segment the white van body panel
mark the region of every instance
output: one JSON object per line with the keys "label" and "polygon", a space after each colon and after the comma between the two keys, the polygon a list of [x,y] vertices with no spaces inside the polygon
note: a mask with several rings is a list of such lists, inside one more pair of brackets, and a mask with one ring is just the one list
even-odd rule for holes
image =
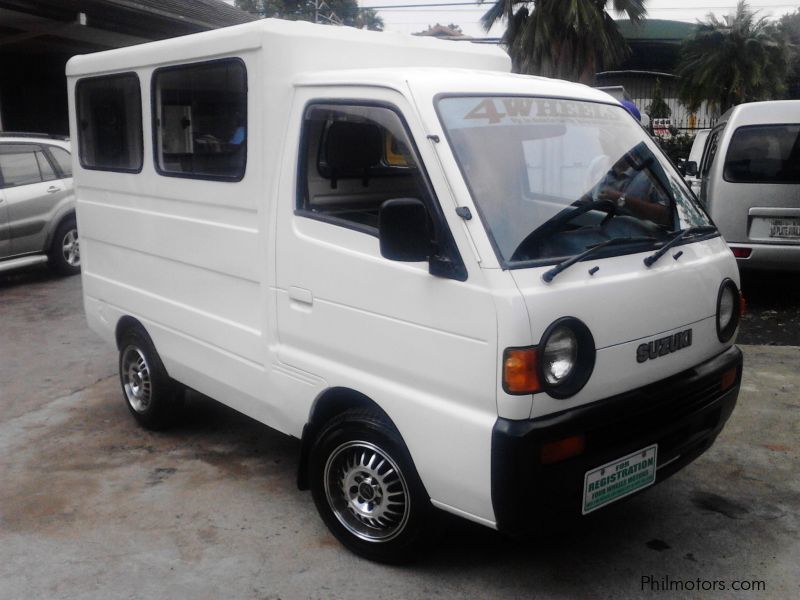
{"label": "white van body panel", "polygon": [[[278,324],[278,360],[295,368],[320,375],[328,386],[355,389],[376,400],[391,417],[406,442],[431,498],[491,521],[493,513],[485,493],[490,484],[491,429],[497,416],[495,401],[496,374],[485,367],[497,357],[497,330],[493,300],[480,269],[473,264],[466,282],[430,276],[427,264],[388,261],[381,256],[377,237],[294,214],[292,202],[277,203],[275,304]],[[363,98],[399,108],[416,139],[426,139],[407,100],[397,92],[384,88],[311,86],[297,88],[286,147],[295,148],[305,107],[316,99],[356,102]],[[440,174],[429,170],[440,204],[454,206]],[[296,178],[283,176],[278,198],[291,198],[296,188]],[[295,155],[285,154],[283,173],[294,174]],[[423,145],[418,150],[426,163],[431,149]]]}
{"label": "white van body panel", "polygon": [[[434,502],[487,525],[494,521],[489,493],[491,430],[497,416],[496,395],[497,328],[493,298],[474,260],[467,283],[431,277],[423,264],[395,263],[381,258],[375,237],[292,215],[299,125],[305,99],[325,97],[378,100],[401,106],[406,119],[414,110],[390,82],[368,88],[324,89],[325,80],[317,75],[315,91],[292,92],[298,73],[348,65],[470,67],[509,70],[509,58],[498,49],[297,23],[268,20],[206,34],[202,45],[187,37],[71,59],[68,66],[72,128],[76,132],[74,93],[78,77],[134,71],[141,82],[145,169],[139,175],[82,169],[79,163],[79,224],[83,244],[85,308],[90,326],[113,344],[116,325],[123,316],[133,316],[146,327],[171,377],[283,432],[299,437],[320,392],[333,387],[351,388],[375,400],[397,425]],[[248,166],[243,180],[234,183],[157,176],[152,170],[150,83],[155,68],[230,56],[243,60],[248,74]],[[443,174],[431,169],[429,175],[442,204],[453,206]],[[374,289],[398,289],[373,305]],[[441,367],[429,377],[419,377],[431,363]],[[419,123],[409,122],[414,134],[425,139]],[[461,221],[447,211],[456,235]],[[294,250],[302,250],[306,260],[292,260]],[[530,399],[524,401],[520,414],[529,412]],[[426,163],[433,149],[422,147]],[[406,298],[417,298],[417,305],[407,305]]]}
{"label": "white van body panel", "polygon": [[[588,326],[594,337],[597,354],[592,376],[582,390],[568,399],[555,399],[545,394],[535,394],[531,418],[568,409],[628,391],[681,372],[720,353],[730,346],[730,342],[720,343],[716,331],[716,300],[720,282],[727,278],[739,283],[739,275],[724,240],[717,238],[681,246],[682,254],[677,261],[671,257],[679,250],[672,251],[648,269],[642,260],[651,253],[635,254],[587,262],[563,272],[549,284],[543,286],[541,276],[548,268],[519,269],[511,271],[527,303],[532,325],[532,340],[540,340],[548,326],[557,319],[566,315],[578,318]],[[638,364],[636,349],[641,344],[692,328],[692,345],[677,352]],[[609,308],[621,318],[609,323]],[[588,272],[594,265],[600,268],[593,276]]]}

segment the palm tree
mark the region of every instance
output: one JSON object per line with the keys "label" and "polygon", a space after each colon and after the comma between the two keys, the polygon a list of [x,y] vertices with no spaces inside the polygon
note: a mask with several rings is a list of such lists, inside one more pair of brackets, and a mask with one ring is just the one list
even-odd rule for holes
{"label": "palm tree", "polygon": [[616,13],[625,13],[632,22],[639,22],[646,15],[645,0],[513,0],[498,0],[481,19],[486,30],[500,20],[507,21],[507,28],[502,40],[508,49],[515,72],[547,76],[592,83],[595,73],[617,64],[627,56],[629,49],[612,18],[605,10],[610,3]]}
{"label": "palm tree", "polygon": [[710,13],[706,21],[699,23],[695,34],[683,43],[677,74],[680,78],[679,95],[682,102],[692,111],[698,110],[703,101],[707,101],[711,109],[723,112],[732,106],[744,102],[778,98],[784,91],[788,65],[788,52],[785,39],[777,33],[777,29],[764,18],[756,18],[756,13],[749,9],[745,1],[741,0],[738,4],[735,14],[726,16],[721,21]]}

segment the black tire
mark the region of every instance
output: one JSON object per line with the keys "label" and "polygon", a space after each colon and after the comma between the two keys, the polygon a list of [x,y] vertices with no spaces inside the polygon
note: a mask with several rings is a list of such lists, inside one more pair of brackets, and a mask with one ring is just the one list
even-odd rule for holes
{"label": "black tire", "polygon": [[173,424],[180,409],[180,397],[178,393],[179,386],[169,377],[148,335],[138,328],[131,328],[120,338],[119,367],[120,381],[125,402],[130,412],[141,426],[150,430],[161,430]]}
{"label": "black tire", "polygon": [[314,502],[325,524],[342,544],[357,555],[378,562],[398,564],[419,556],[434,529],[434,510],[399,433],[376,412],[366,409],[351,409],[335,417],[322,428],[311,449],[309,467],[309,481]]}
{"label": "black tire", "polygon": [[81,268],[79,239],[78,234],[77,225],[75,217],[68,217],[60,223],[55,232],[51,244],[49,254],[49,265],[58,273],[64,275],[75,275],[79,273]]}

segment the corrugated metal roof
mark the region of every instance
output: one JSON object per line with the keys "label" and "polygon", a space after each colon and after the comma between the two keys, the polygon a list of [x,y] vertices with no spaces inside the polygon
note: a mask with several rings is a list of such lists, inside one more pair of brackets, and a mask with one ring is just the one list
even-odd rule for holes
{"label": "corrugated metal roof", "polygon": [[107,4],[140,12],[157,15],[206,27],[218,27],[244,23],[254,21],[257,17],[219,0],[104,0]]}
{"label": "corrugated metal roof", "polygon": [[626,19],[616,20],[616,25],[625,39],[629,41],[640,40],[657,41],[679,43],[696,31],[696,24],[672,20],[654,19],[647,19],[639,23],[635,24]]}

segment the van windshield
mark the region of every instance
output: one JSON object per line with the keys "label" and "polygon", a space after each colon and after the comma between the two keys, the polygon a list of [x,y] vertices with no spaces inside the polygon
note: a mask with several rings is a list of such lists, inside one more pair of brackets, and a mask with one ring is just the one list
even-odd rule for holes
{"label": "van windshield", "polygon": [[542,261],[549,263],[561,258],[572,256],[611,239],[631,238],[631,244],[617,243],[609,245],[602,255],[644,251],[670,238],[672,233],[686,228],[711,225],[709,219],[657,146],[621,106],[572,100],[528,97],[443,97],[436,106],[458,164],[478,210],[504,266],[519,267]]}

